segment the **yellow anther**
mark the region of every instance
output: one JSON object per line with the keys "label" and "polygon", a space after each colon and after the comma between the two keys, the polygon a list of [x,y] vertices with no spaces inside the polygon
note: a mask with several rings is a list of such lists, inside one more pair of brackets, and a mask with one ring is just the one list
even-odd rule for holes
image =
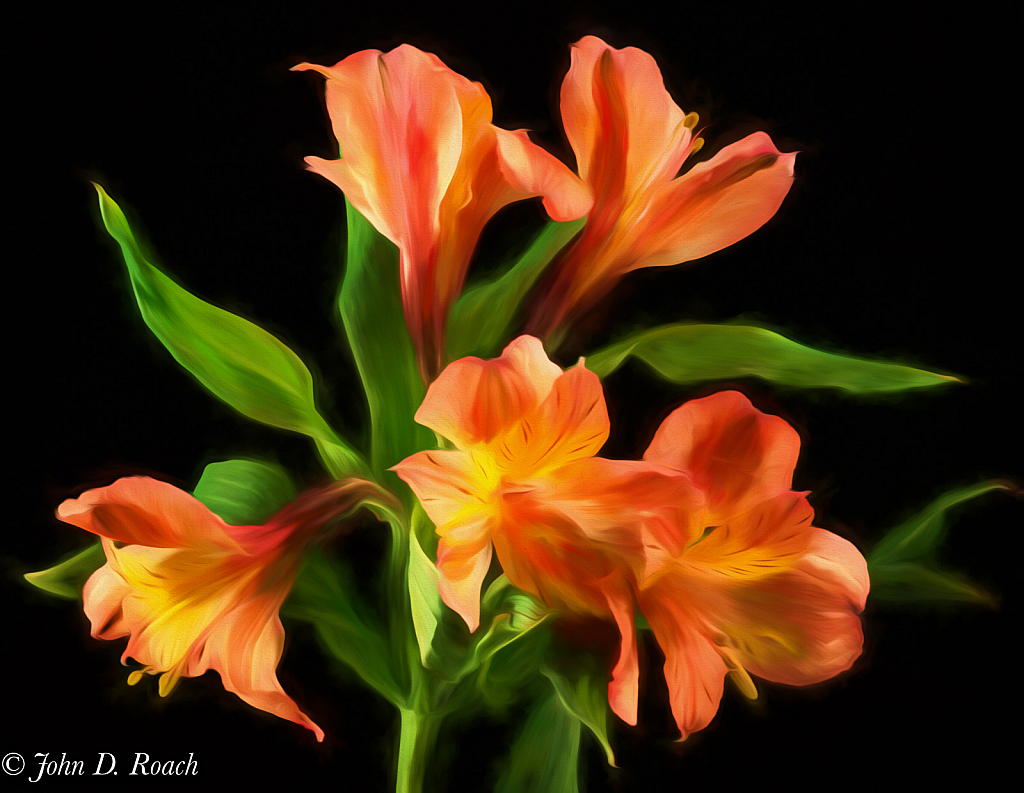
{"label": "yellow anther", "polygon": [[696,112],[692,112],[685,115],[682,123],[687,129],[693,130],[696,126],[699,120],[699,116]]}
{"label": "yellow anther", "polygon": [[691,146],[689,154],[693,154],[700,150],[703,146],[705,142],[703,138],[699,137],[693,140]]}
{"label": "yellow anther", "polygon": [[132,686],[136,685],[144,676],[145,670],[136,670],[131,672],[128,678],[127,683]]}

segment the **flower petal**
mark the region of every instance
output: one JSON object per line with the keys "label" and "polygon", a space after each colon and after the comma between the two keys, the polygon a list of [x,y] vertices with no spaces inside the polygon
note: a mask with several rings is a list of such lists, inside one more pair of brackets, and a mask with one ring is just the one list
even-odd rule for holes
{"label": "flower petal", "polygon": [[792,568],[808,550],[814,535],[812,524],[814,513],[803,494],[788,491],[726,521],[722,525],[709,528],[704,536],[686,549],[678,559],[679,564],[686,566],[685,574],[740,585],[784,572]]}
{"label": "flower petal", "polygon": [[[462,147],[463,128],[460,95],[476,94],[481,101],[488,101],[482,87],[451,71],[437,57],[405,44],[386,54],[374,49],[355,53],[330,68],[304,63],[292,68],[297,71],[314,70],[327,77],[326,98],[334,133],[341,146],[341,160],[327,161],[312,157],[307,161],[312,169],[340,187],[358,211],[404,252],[421,256],[428,255],[438,234],[440,205],[455,172]],[[406,278],[419,268],[405,262]]]}
{"label": "flower petal", "polygon": [[650,197],[650,221],[647,225],[644,255],[635,259],[627,270],[643,267],[673,265],[698,259],[728,247],[756,231],[775,215],[792,186],[796,153],[780,154],[766,133],[757,132],[723,149],[710,160],[697,165],[674,181],[661,185]]}
{"label": "flower petal", "polygon": [[493,455],[500,469],[510,477],[523,479],[540,476],[572,462],[589,458],[597,453],[607,440],[610,427],[606,406],[599,378],[580,364],[557,378],[542,403],[494,438],[492,443]]}
{"label": "flower petal", "polygon": [[639,663],[637,649],[637,639],[634,616],[635,610],[633,599],[628,592],[613,592],[608,593],[608,606],[621,633],[621,644],[619,656],[612,673],[612,679],[609,685],[609,703],[612,710],[627,724],[636,725],[639,696]]}
{"label": "flower petal", "polygon": [[744,511],[759,502],[789,490],[799,453],[800,439],[795,430],[781,418],[761,413],[740,392],[728,391],[688,402],[669,415],[659,428],[644,456],[644,460],[686,472],[707,493],[709,510],[721,516],[731,516]]}
{"label": "flower petal", "polygon": [[284,648],[284,629],[278,614],[286,593],[278,591],[245,602],[226,616],[220,623],[217,631],[210,635],[196,669],[196,675],[209,668],[219,672],[226,690],[233,692],[250,705],[271,714],[304,726],[313,731],[319,742],[324,740],[324,731],[310,719],[283,690],[276,673]]}
{"label": "flower petal", "polygon": [[461,359],[450,364],[429,387],[425,398],[415,417],[416,421],[434,430],[461,449],[489,441],[536,409],[551,391],[562,370],[548,358],[539,339],[522,335],[509,344],[499,358],[486,361],[473,357]]}
{"label": "flower petal", "polygon": [[598,38],[588,35],[572,46],[570,69],[561,88],[561,114],[567,137],[576,155],[581,178],[594,188],[599,202],[618,199],[622,205],[652,184],[672,179],[678,172],[689,149],[692,127],[684,124],[685,115],[667,92],[660,72],[652,56],[636,48],[614,49]]}
{"label": "flower petal", "polygon": [[[724,679],[729,670],[721,655],[701,629],[701,624],[692,612],[703,604],[695,596],[700,593],[679,585],[681,581],[664,581],[656,596],[641,600],[641,608],[665,656],[665,675],[669,690],[671,709],[683,741],[691,734],[704,728],[711,722],[717,712],[724,688]],[[692,610],[687,604],[693,604]]]}
{"label": "flower petal", "polygon": [[146,477],[124,477],[105,487],[88,490],[78,498],[66,500],[58,507],[57,516],[60,520],[111,540],[157,548],[222,549],[245,553],[228,532],[226,523],[190,494],[168,483]]}
{"label": "flower petal", "polygon": [[869,586],[866,561],[846,539],[821,529],[814,529],[809,549],[792,569],[778,576],[763,579],[751,587],[734,590],[731,594],[734,622],[723,629],[740,662],[753,674],[770,681],[792,685],[809,685],[827,680],[849,669],[862,652],[863,634],[859,613],[863,610]]}
{"label": "flower petal", "polygon": [[495,511],[495,491],[499,482],[483,455],[460,451],[435,450],[416,453],[392,468],[413,490],[427,514],[437,527]]}
{"label": "flower petal", "polygon": [[471,633],[479,627],[480,596],[483,580],[489,569],[492,553],[491,537],[494,529],[493,522],[488,516],[481,516],[438,527],[438,532],[441,536],[437,551],[437,567],[440,574],[439,589],[443,601],[463,618]]}

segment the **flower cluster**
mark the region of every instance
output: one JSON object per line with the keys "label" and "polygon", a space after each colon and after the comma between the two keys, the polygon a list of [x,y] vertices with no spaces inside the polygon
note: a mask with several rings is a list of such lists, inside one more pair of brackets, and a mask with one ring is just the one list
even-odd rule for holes
{"label": "flower cluster", "polygon": [[[297,65],[327,77],[326,101],[341,154],[338,159],[306,158],[309,168],[344,191],[349,233],[339,316],[370,409],[365,448],[346,439],[319,410],[312,372],[295,352],[265,330],[188,292],[153,264],[118,205],[97,185],[104,225],[121,246],[143,319],[168,350],[203,386],[247,418],[311,438],[331,481],[296,496],[292,477],[278,465],[241,459],[209,464],[192,494],[150,477],[128,477],[61,503],[56,517],[100,538],[99,545],[29,580],[57,594],[81,593],[95,638],[128,640],[122,659],[140,662],[129,683],[157,674],[161,696],[185,678],[216,670],[225,688],[253,706],[325,735],[283,690],[276,672],[284,648],[283,606],[320,629],[326,650],[397,707],[401,715],[398,786],[417,791],[440,719],[454,710],[476,708],[493,688],[503,702],[542,686],[528,734],[559,706],[550,738],[586,724],[604,744],[608,711],[635,725],[640,694],[638,625],[649,628],[663,653],[670,706],[683,739],[715,718],[727,675],[748,698],[758,696],[752,677],[790,685],[816,684],[850,669],[863,650],[860,616],[869,593],[868,562],[850,542],[816,526],[807,493],[792,489],[801,438],[782,418],[764,413],[734,389],[683,402],[665,418],[638,460],[601,457],[611,427],[601,379],[632,354],[672,383],[695,384],[752,376],[796,388],[830,387],[867,395],[946,384],[955,378],[904,366],[815,351],[758,326],[677,324],[642,330],[563,368],[551,360],[572,323],[632,269],[686,263],[722,249],[755,232],[776,213],[792,185],[796,153],[781,153],[765,133],[751,134],[698,163],[697,115],[683,112],[670,96],[651,55],[586,36],[574,46],[559,106],[576,171],[519,131],[497,128],[485,90],[414,46],[356,53],[333,66]],[[919,530],[952,505],[1006,484],[994,481],[952,494],[916,525],[895,531],[873,551],[872,583],[914,584],[948,598],[979,599],[979,590],[925,565],[941,533]],[[478,239],[492,217],[511,202],[539,198],[550,222],[496,280],[465,286]],[[571,685],[546,663],[548,618],[557,613],[597,618],[618,631],[618,657]],[[389,556],[379,571],[387,601],[374,608],[331,555],[334,534],[359,507],[392,526]]]}

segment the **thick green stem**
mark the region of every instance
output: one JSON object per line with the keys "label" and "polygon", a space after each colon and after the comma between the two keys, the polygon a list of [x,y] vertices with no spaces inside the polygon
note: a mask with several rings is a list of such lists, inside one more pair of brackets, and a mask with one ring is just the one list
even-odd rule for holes
{"label": "thick green stem", "polygon": [[433,714],[423,714],[411,709],[401,708],[401,727],[398,753],[396,793],[422,793],[428,758],[434,754],[438,731],[442,718]]}

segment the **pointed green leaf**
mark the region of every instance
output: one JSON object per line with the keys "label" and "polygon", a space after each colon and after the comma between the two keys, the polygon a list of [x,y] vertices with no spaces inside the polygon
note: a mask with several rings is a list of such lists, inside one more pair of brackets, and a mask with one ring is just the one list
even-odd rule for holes
{"label": "pointed green leaf", "polygon": [[922,564],[911,562],[894,562],[870,566],[871,588],[870,593],[871,599],[902,603],[923,602],[973,602],[993,606],[997,602],[993,596],[973,584],[962,574],[930,568]]}
{"label": "pointed green leaf", "polygon": [[281,612],[284,617],[303,620],[313,625],[326,652],[352,669],[370,686],[396,705],[405,701],[392,669],[392,660],[377,620],[359,595],[351,573],[337,561],[330,559],[320,551],[314,551],[307,559]]}
{"label": "pointed green leaf", "polygon": [[423,551],[415,534],[410,537],[410,555],[408,573],[409,594],[414,628],[423,666],[427,668],[438,669],[441,665],[433,643],[444,614],[444,605],[439,593],[439,574],[435,566]]}
{"label": "pointed green leaf", "polygon": [[962,487],[943,494],[922,510],[900,525],[892,529],[877,543],[868,556],[869,567],[874,571],[875,566],[919,560],[933,556],[944,540],[948,529],[947,520],[951,511],[960,504],[995,490],[1013,490],[1013,484],[1000,480],[990,480]]}
{"label": "pointed green leaf", "polygon": [[565,708],[558,696],[552,693],[535,705],[515,740],[499,776],[496,793],[577,793],[580,734],[580,721]]}
{"label": "pointed green leaf", "polygon": [[573,221],[563,222],[549,221],[518,260],[502,276],[466,289],[453,307],[448,322],[446,358],[449,362],[471,355],[488,359],[498,354],[517,318],[517,312],[522,301],[553,258],[586,224],[586,216]]}
{"label": "pointed green leaf", "polygon": [[252,460],[236,459],[207,464],[193,493],[195,497],[226,522],[233,525],[262,525],[269,517],[295,498],[295,488],[284,469],[278,466]]}
{"label": "pointed green leaf", "polygon": [[74,554],[69,558],[46,570],[25,574],[25,579],[36,587],[51,594],[68,599],[80,599],[84,585],[90,576],[107,561],[101,543],[97,542],[89,548]]}
{"label": "pointed green leaf", "polygon": [[614,757],[608,735],[608,727],[610,712],[607,675],[593,670],[583,671],[571,676],[558,671],[545,664],[541,669],[542,674],[549,678],[563,707],[591,730],[604,750],[608,764],[616,768]]}
{"label": "pointed green leaf", "polygon": [[631,356],[640,359],[666,380],[682,384],[690,384],[743,377],[757,377],[777,385],[799,388],[833,388],[859,395],[882,394],[960,382],[957,378],[897,364],[820,351],[804,346],[766,328],[747,325],[717,325],[680,323],[642,331],[586,357],[586,367],[602,377],[610,374]]}
{"label": "pointed green leaf", "polygon": [[399,277],[399,262],[397,247],[383,236],[346,200],[347,224],[347,250],[345,272],[338,300],[340,315],[365,391],[370,413],[372,464],[378,474],[416,452],[434,446],[434,435],[426,428],[416,423],[413,418],[425,395],[425,388],[419,373],[415,352],[406,327]]}
{"label": "pointed green leaf", "polygon": [[366,469],[361,457],[336,436],[315,408],[313,381],[309,370],[294,352],[267,331],[236,315],[205,302],[184,289],[155,267],[130,227],[122,209],[96,184],[104,226],[121,248],[143,319],[176,360],[216,396],[247,417],[272,426],[308,435],[320,445],[330,445],[334,455],[330,462],[335,476],[363,474]]}
{"label": "pointed green leaf", "polygon": [[[496,675],[506,680],[521,677],[521,672],[533,675],[534,669],[527,659],[535,654],[518,655],[498,652],[517,642],[522,642],[531,636],[531,632],[552,619],[556,614],[533,596],[519,590],[511,585],[506,576],[501,575],[488,588],[482,599],[481,608],[483,620],[490,619],[490,623],[486,630],[479,630],[458,674],[457,679],[482,667],[484,677]],[[522,668],[525,664],[529,669],[511,669],[512,665]],[[536,646],[541,648],[544,639]]]}

